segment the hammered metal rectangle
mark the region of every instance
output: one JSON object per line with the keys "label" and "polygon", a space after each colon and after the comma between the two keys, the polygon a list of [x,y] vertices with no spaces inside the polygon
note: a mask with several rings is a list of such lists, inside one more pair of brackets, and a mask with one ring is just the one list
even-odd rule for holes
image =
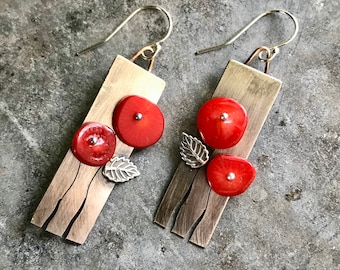
{"label": "hammered metal rectangle", "polygon": [[[218,195],[211,190],[207,183],[205,172],[205,167],[195,170],[188,170],[182,161],[177,170],[166,192],[165,193],[154,218],[154,222],[164,227],[167,225],[175,209],[181,204],[172,231],[181,237],[185,237],[189,232],[194,230],[189,241],[201,247],[206,247],[210,240],[226,205],[230,197],[223,197]],[[224,150],[215,150],[213,154],[220,153],[227,153],[247,158],[252,149],[264,123],[279,92],[282,83],[277,79],[239,62],[231,60],[228,64],[212,97],[226,97],[235,99],[243,105],[247,111],[248,115],[248,126],[240,142],[234,147]],[[184,184],[188,193],[183,191]],[[186,196],[185,203],[182,202]]]}
{"label": "hammered metal rectangle", "polygon": [[[77,243],[83,243],[86,239],[92,228],[115,184],[107,181],[100,172],[100,168],[82,164],[75,158],[69,149],[45,194],[37,208],[32,218],[31,223],[40,227],[47,226],[46,230],[52,233],[66,238]],[[117,103],[124,97],[128,95],[138,95],[146,98],[155,103],[159,100],[165,86],[165,82],[158,77],[136,65],[130,61],[121,56],[117,56],[111,67],[107,76],[98,94],[85,119],[84,122],[99,122],[112,128],[112,113]],[[129,157],[134,148],[126,145],[117,139],[115,155]]]}

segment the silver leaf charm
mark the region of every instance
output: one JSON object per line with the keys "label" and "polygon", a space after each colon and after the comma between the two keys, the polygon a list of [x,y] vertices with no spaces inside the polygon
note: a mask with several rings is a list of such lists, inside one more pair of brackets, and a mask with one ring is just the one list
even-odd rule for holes
{"label": "silver leaf charm", "polygon": [[197,138],[187,134],[183,132],[183,136],[182,141],[180,147],[180,154],[182,159],[186,164],[192,168],[197,168],[201,167],[207,163],[209,159],[209,152],[204,144],[198,139]]}
{"label": "silver leaf charm", "polygon": [[124,157],[114,157],[104,166],[103,170],[103,174],[107,179],[116,183],[119,183],[126,182],[135,177],[140,175],[140,173],[135,165],[126,158]]}

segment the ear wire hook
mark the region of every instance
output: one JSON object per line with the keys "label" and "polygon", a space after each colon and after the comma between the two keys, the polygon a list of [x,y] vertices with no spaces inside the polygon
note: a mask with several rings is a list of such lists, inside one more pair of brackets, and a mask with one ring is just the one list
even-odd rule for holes
{"label": "ear wire hook", "polygon": [[241,29],[229,40],[219,45],[210,47],[209,48],[200,50],[195,53],[197,55],[220,49],[232,43],[240,36],[245,32],[254,24],[260,19],[265,16],[272,13],[279,12],[277,13],[282,13],[287,15],[293,20],[294,24],[295,30],[292,36],[288,39],[284,41],[279,42],[269,47],[268,47],[271,52],[272,53],[270,57],[264,58],[259,53],[259,59],[263,61],[268,61],[274,58],[277,53],[279,53],[279,47],[280,47],[289,43],[296,37],[299,28],[297,18],[289,12],[284,10],[276,9],[274,10],[268,10],[262,13],[253,19]]}
{"label": "ear wire hook", "polygon": [[[80,55],[99,47],[107,42],[129,21],[138,13],[143,10],[150,9],[155,9],[161,11],[166,17],[168,21],[169,26],[168,27],[168,32],[160,39],[148,45],[139,51],[142,56],[144,60],[150,60],[154,58],[161,48],[160,43],[166,40],[169,36],[172,30],[173,25],[171,17],[169,13],[163,8],[159,6],[155,5],[147,5],[141,7],[137,9],[128,16],[114,31],[105,38],[99,42],[77,53],[76,54],[76,55]],[[145,51],[151,52],[148,54],[150,55],[145,55]]]}

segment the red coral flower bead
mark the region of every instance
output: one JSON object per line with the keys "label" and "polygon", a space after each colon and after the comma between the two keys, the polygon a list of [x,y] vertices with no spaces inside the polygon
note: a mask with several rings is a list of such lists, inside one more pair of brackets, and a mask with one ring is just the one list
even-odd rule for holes
{"label": "red coral flower bead", "polygon": [[98,123],[93,122],[85,123],[78,129],[73,138],[72,145],[71,149],[76,158],[83,163],[92,166],[102,166],[106,164],[112,157],[114,153],[116,145],[116,138],[114,133],[112,129],[105,125]]}
{"label": "red coral flower bead", "polygon": [[164,128],[164,117],[158,106],[147,99],[136,95],[132,95],[126,97],[119,102],[116,107],[113,114],[113,127],[118,137],[123,143],[136,148],[144,148],[154,144],[161,138]]}
{"label": "red coral flower bead", "polygon": [[255,178],[256,172],[254,167],[248,160],[238,157],[231,155],[221,154],[216,156],[209,162],[206,173],[208,181],[212,189],[218,194],[224,196],[234,196],[238,195],[242,193],[248,188]]}
{"label": "red coral flower bead", "polygon": [[197,128],[204,142],[211,147],[217,149],[224,149],[232,147],[238,143],[244,134],[248,121],[248,119],[246,111],[242,105],[236,101],[229,98],[219,97],[211,99],[204,104],[203,104],[198,113],[197,118]]}

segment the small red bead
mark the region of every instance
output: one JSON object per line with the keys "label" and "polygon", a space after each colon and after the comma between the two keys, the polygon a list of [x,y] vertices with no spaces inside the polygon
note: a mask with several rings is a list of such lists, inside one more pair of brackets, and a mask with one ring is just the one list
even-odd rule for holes
{"label": "small red bead", "polygon": [[115,135],[112,129],[106,126],[99,123],[92,122],[88,122],[83,124],[74,135],[71,149],[76,158],[83,163],[92,166],[102,166],[106,164],[112,157],[114,153],[116,145],[116,140]]}
{"label": "small red bead", "polygon": [[209,162],[206,173],[208,181],[212,189],[218,194],[224,196],[235,196],[240,194],[244,192],[250,185],[256,177],[256,171],[254,167],[248,160],[238,157],[231,155],[221,154],[216,156]]}
{"label": "small red bead", "polygon": [[248,119],[246,111],[242,105],[236,101],[230,98],[218,97],[210,100],[203,104],[198,113],[197,118],[197,128],[204,142],[211,147],[217,149],[224,149],[232,147],[238,143],[244,134],[248,121]]}
{"label": "small red bead", "polygon": [[145,98],[134,95],[126,97],[119,102],[116,107],[113,114],[113,127],[118,137],[123,143],[136,148],[144,148],[154,144],[161,138],[164,128],[164,117],[158,106]]}

